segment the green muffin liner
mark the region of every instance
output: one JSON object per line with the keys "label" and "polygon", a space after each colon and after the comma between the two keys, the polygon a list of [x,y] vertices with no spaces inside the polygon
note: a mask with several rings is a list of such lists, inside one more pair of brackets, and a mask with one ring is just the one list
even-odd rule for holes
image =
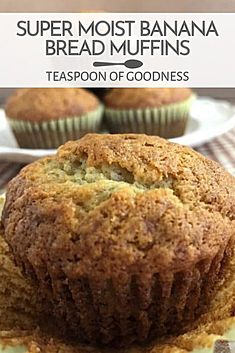
{"label": "green muffin liner", "polygon": [[184,134],[189,115],[189,111],[193,100],[196,98],[193,94],[190,98],[181,102],[167,105],[157,108],[120,110],[109,108],[105,108],[105,120],[108,128],[111,133],[143,133],[151,135],[157,135],[162,137],[169,138],[180,136]]}
{"label": "green muffin liner", "polygon": [[21,120],[15,120],[7,117],[13,132],[20,147],[26,148],[49,149],[56,148],[69,140],[75,140],[90,132],[98,132],[101,126],[103,111],[103,107],[101,104],[97,109],[81,116],[70,117],[38,123]]}

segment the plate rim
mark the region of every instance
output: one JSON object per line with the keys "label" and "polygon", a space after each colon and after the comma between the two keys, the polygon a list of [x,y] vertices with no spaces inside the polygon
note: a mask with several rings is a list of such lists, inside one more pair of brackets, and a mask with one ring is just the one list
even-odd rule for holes
{"label": "plate rim", "polygon": [[[174,138],[169,139],[169,141],[180,144],[189,146],[190,147],[198,147],[224,134],[229,131],[235,127],[235,105],[228,101],[205,96],[201,96],[197,98],[197,99],[193,104],[196,102],[200,101],[204,101],[212,103],[218,105],[224,105],[226,108],[231,110],[231,114],[229,119],[224,123],[224,127],[222,129],[222,124],[220,124],[220,129],[216,128],[212,129],[212,133],[209,133],[201,138],[197,140],[193,140],[194,136],[198,134],[198,130],[192,132],[182,136]],[[188,141],[188,143],[185,143],[184,140]],[[193,139],[190,141],[188,140]]]}

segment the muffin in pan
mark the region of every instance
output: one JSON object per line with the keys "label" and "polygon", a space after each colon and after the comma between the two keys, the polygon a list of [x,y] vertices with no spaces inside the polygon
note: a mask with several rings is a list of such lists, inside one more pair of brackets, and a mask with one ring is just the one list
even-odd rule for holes
{"label": "muffin in pan", "polygon": [[56,148],[68,140],[77,139],[89,132],[98,132],[101,124],[103,107],[99,100],[90,92],[84,89],[78,88],[42,88],[38,89],[19,89],[10,97],[6,105],[6,115],[20,147],[27,148],[46,148],[44,149]]}
{"label": "muffin in pan", "polygon": [[151,135],[157,135],[166,138],[171,138],[183,135],[185,131],[189,115],[189,111],[193,100],[195,96],[189,88],[117,88],[109,91],[103,99],[106,107],[105,111],[106,123],[111,133],[145,133]]}
{"label": "muffin in pan", "polygon": [[2,218],[5,239],[12,249],[16,262],[23,270],[25,274],[33,279],[43,297],[50,302],[61,329],[80,340],[91,343],[114,344],[124,345],[133,342],[144,342],[150,339],[173,333],[179,333],[203,311],[226,270],[226,260],[231,253],[234,242],[235,196],[235,179],[214,162],[207,159],[189,148],[174,144],[160,138],[143,135],[107,135],[89,134],[76,142],[69,142],[60,148],[55,156],[42,159],[26,167],[9,184]]}

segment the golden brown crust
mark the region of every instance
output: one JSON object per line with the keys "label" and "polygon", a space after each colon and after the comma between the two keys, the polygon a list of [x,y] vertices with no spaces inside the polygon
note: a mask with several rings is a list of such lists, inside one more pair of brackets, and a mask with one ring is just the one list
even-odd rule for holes
{"label": "golden brown crust", "polygon": [[96,109],[99,105],[98,99],[90,92],[81,88],[39,88],[37,89],[18,89],[9,99],[6,105],[6,115],[12,119],[29,121],[34,122],[38,122],[58,119],[67,117],[80,116]]}
{"label": "golden brown crust", "polygon": [[[192,320],[198,308],[210,295],[218,280],[234,237],[235,201],[235,179],[214,162],[207,159],[189,148],[170,143],[160,138],[141,135],[102,135],[90,134],[76,142],[69,142],[60,148],[55,157],[43,159],[28,166],[9,184],[2,220],[5,228],[5,237],[12,248],[18,264],[39,283],[42,293],[52,300],[57,315],[63,318],[77,335],[91,341],[107,343],[115,339],[119,341],[145,340],[153,334],[157,336],[179,328],[184,321]],[[98,334],[97,327],[103,328]]]}
{"label": "golden brown crust", "polygon": [[189,98],[192,94],[191,89],[187,88],[117,88],[111,90],[105,95],[104,100],[106,106],[110,108],[118,109],[123,110],[121,109],[156,108],[170,104],[181,102]]}
{"label": "golden brown crust", "polygon": [[[223,242],[231,236],[231,225],[234,219],[235,195],[235,187],[234,178],[227,173],[218,165],[188,148],[173,144],[159,138],[142,135],[103,135],[89,134],[77,142],[69,142],[60,148],[56,156],[38,161],[25,168],[9,185],[3,221],[8,224],[6,214],[9,214],[11,222],[16,220],[11,212],[17,213],[18,217],[27,217],[22,207],[28,208],[33,202],[35,214],[43,219],[44,212],[48,216],[56,211],[55,218],[61,217],[59,227],[80,233],[80,246],[82,233],[84,238],[84,255],[80,265],[84,262],[84,271],[89,271],[85,259],[99,258],[99,251],[107,253],[99,262],[112,260],[133,264],[140,262],[157,266],[155,270],[165,269],[180,270],[185,268],[187,262],[192,264],[209,255],[214,256]],[[116,175],[112,178],[112,169],[103,179],[93,182],[85,181],[82,187],[76,179],[76,173],[80,166],[81,160],[85,160],[85,169],[91,167],[98,169],[115,167],[120,176]],[[108,190],[110,180],[112,189],[99,201],[99,195]],[[33,227],[31,216],[25,229]],[[94,202],[97,205],[89,210],[90,202]],[[108,233],[113,244],[113,250],[108,241]],[[100,224],[95,233],[93,228],[95,224]],[[102,244],[100,249],[97,243],[99,238]],[[114,234],[120,235],[112,240]],[[13,208],[13,203],[19,206]]]}

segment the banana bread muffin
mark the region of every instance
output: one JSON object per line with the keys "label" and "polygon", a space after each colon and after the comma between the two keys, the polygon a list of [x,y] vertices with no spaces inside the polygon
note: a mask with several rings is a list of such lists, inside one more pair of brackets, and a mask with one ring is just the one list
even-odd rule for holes
{"label": "banana bread muffin", "polygon": [[192,91],[188,88],[117,88],[109,91],[104,97],[106,122],[109,131],[113,133],[146,133],[150,135],[156,135],[167,138],[171,138],[183,135],[185,130],[189,115],[189,110],[194,97]]}
{"label": "banana bread muffin", "polygon": [[50,302],[61,328],[76,338],[90,343],[115,344],[127,344],[134,341],[141,342],[173,333],[178,333],[201,312],[210,299],[226,268],[226,261],[234,244],[235,202],[235,179],[216,163],[207,159],[190,148],[171,143],[161,138],[142,135],[102,135],[90,134],[75,142],[69,142],[60,148],[55,156],[42,159],[26,167],[9,183],[2,219],[5,231],[5,238],[12,249],[16,262],[23,270],[26,275],[34,279],[43,297]]}
{"label": "banana bread muffin", "polygon": [[98,132],[101,124],[103,108],[97,97],[85,89],[77,88],[42,88],[38,89],[18,89],[7,101],[5,112],[20,147],[29,148],[55,148],[69,140],[73,139],[77,139],[89,132]]}

